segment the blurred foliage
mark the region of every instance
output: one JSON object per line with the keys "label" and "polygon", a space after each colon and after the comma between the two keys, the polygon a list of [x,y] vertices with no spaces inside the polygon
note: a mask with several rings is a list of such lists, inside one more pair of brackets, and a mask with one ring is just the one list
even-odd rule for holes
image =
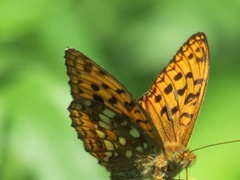
{"label": "blurred foliage", "polygon": [[[137,97],[146,91],[155,77],[167,63],[182,44],[195,32],[202,31],[207,34],[211,53],[211,66],[210,79],[204,104],[196,127],[188,147],[194,148],[213,143],[236,139],[240,138],[239,127],[240,123],[239,110],[240,84],[239,78],[240,56],[239,46],[240,36],[239,10],[240,2],[232,0],[228,1],[189,1],[142,1],[95,1],[91,0],[31,1],[1,0],[0,5],[0,86],[0,179],[7,180],[49,180],[56,179],[61,180],[98,179],[107,180],[109,175],[84,149],[81,141],[77,139],[74,129],[70,127],[70,120],[66,109],[71,101],[63,56],[65,47],[75,47],[104,67],[118,79]],[[239,154],[240,144],[236,143],[206,149],[195,152],[198,156],[197,162],[189,171],[189,178],[209,180],[239,179],[240,158]]]}

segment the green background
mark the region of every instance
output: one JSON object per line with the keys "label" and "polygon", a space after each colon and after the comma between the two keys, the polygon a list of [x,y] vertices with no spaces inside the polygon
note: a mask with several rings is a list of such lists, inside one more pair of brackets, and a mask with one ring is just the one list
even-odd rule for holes
{"label": "green background", "polygon": [[[211,62],[210,78],[204,103],[195,129],[189,144],[191,149],[218,142],[240,139],[240,69],[240,20],[240,1],[236,0],[222,1],[198,1],[194,0],[182,1],[155,1],[151,0],[145,1],[99,1],[87,0],[83,1],[71,0],[27,0],[23,1],[11,0],[1,0],[0,5],[0,149],[0,179],[7,180],[80,180],[92,179],[99,180],[107,180],[109,175],[84,149],[82,142],[78,140],[74,129],[70,127],[71,122],[68,116],[67,108],[71,100],[63,56],[65,47],[74,47],[90,57],[116,77],[136,98],[147,90],[156,76],[167,64],[182,44],[193,34],[199,31],[205,32],[210,46]],[[189,171],[189,179],[212,180],[240,179],[240,143],[219,146],[197,151],[197,161]],[[183,174],[180,178],[186,178]]]}

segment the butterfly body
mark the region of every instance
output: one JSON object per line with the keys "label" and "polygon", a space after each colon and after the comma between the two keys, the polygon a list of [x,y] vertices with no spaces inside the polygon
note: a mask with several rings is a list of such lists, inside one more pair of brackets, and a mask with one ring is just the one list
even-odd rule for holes
{"label": "butterfly body", "polygon": [[182,145],[174,143],[166,145],[165,153],[161,153],[147,156],[143,159],[139,159],[137,162],[139,169],[142,173],[143,177],[147,177],[152,180],[171,180],[183,169],[190,167],[194,161],[196,157],[192,152]]}
{"label": "butterfly body", "polygon": [[182,169],[190,167],[195,159],[195,155],[186,147],[195,124],[205,91],[208,77],[209,67],[209,55],[206,37],[203,33],[197,33],[191,37],[181,48],[163,71],[158,76],[151,86],[149,91],[142,96],[138,101],[111,75],[105,70],[80,52],[74,49],[67,49],[65,55],[67,70],[70,80],[71,92],[73,100],[69,107],[70,115],[72,121],[72,125],[76,130],[80,139],[84,142],[85,150],[98,159],[99,163],[105,167],[111,174],[111,180],[133,180],[149,178],[155,180],[172,180]]}

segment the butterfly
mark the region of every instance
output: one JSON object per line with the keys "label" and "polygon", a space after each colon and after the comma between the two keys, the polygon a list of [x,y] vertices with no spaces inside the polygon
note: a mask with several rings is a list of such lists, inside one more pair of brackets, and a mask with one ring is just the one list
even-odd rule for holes
{"label": "butterfly", "polygon": [[172,180],[180,171],[189,167],[192,165],[196,157],[187,147],[188,142],[197,119],[205,92],[209,74],[209,50],[206,35],[200,32],[193,35],[187,40],[169,63],[157,77],[148,91],[137,101],[128,90],[109,73],[93,61],[77,50],[70,48],[66,49],[65,54],[65,62],[73,100],[69,106],[70,116],[72,120],[72,125],[78,133],[78,138],[82,140],[84,144],[85,150],[98,159],[99,163],[109,171],[111,180],[139,180],[148,178],[154,180]]}

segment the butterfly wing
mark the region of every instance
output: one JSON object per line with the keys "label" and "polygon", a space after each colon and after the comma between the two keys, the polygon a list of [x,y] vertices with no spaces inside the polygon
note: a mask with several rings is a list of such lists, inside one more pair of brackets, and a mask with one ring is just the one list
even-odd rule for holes
{"label": "butterfly wing", "polygon": [[204,33],[196,33],[191,37],[183,45],[168,65],[158,76],[147,93],[142,96],[139,101],[140,105],[146,110],[160,135],[165,145],[168,142],[175,142],[180,143],[185,146],[187,145],[197,118],[202,102],[206,87],[209,73],[209,51],[206,37]]}
{"label": "butterfly wing", "polygon": [[[104,166],[111,172],[119,175],[120,176],[129,176],[123,173],[125,171],[130,172],[129,167],[134,168],[133,164],[136,158],[142,155],[154,152],[161,141],[156,143],[152,140],[160,137],[154,137],[159,136],[156,132],[155,127],[150,121],[148,116],[138,103],[126,89],[112,76],[102,68],[80,52],[74,49],[67,49],[65,53],[65,57],[67,69],[67,73],[70,78],[71,93],[73,100],[69,108],[72,125],[76,130],[80,139],[84,142],[85,148],[89,153],[98,159],[100,163]],[[138,172],[134,169],[132,174],[136,173],[136,177]]]}

